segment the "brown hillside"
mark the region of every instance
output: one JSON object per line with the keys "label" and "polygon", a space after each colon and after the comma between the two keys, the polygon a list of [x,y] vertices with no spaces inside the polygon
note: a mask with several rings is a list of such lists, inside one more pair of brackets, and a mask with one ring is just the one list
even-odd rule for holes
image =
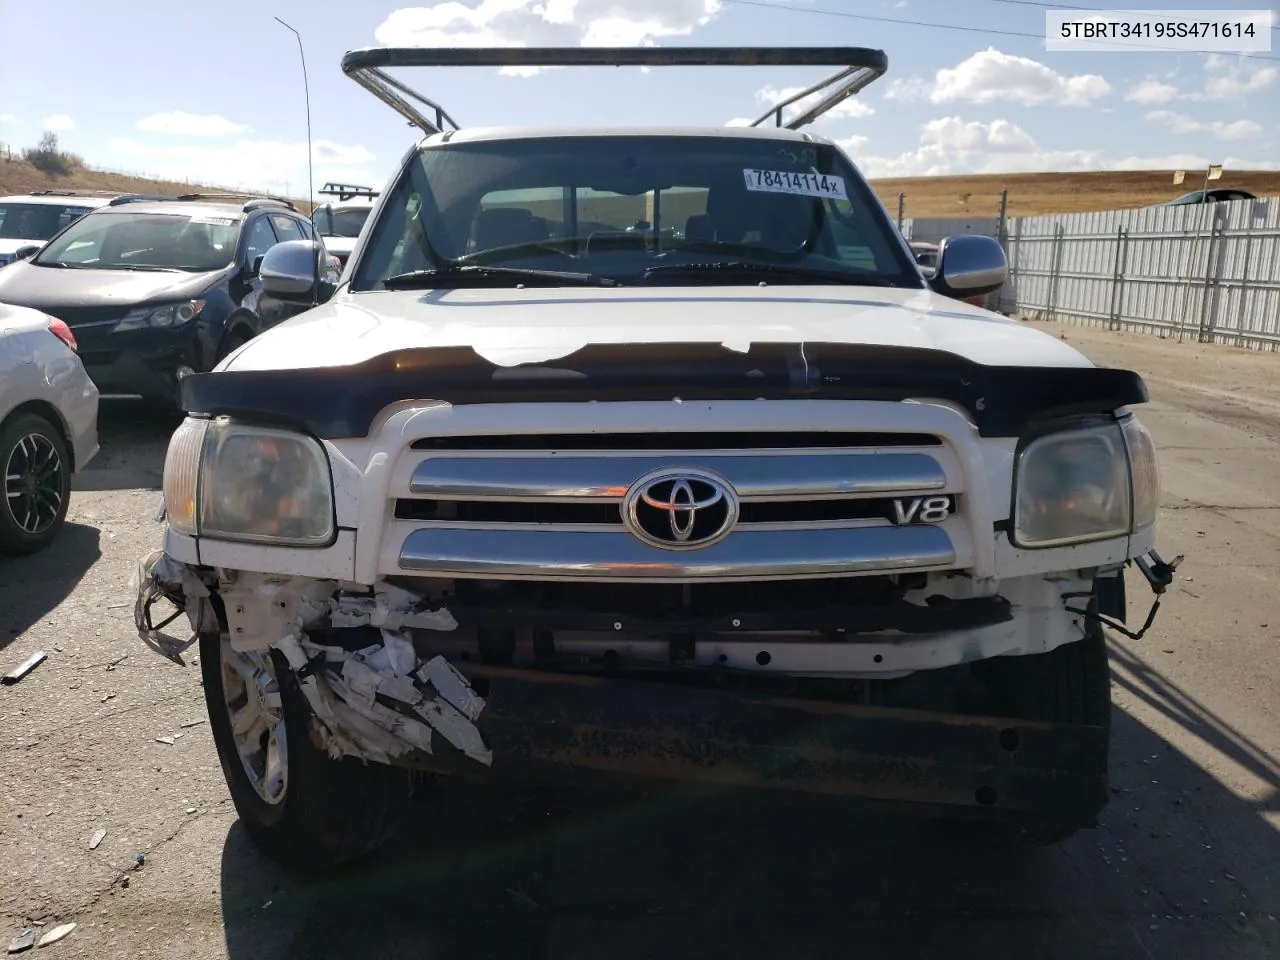
{"label": "brown hillside", "polygon": [[[905,215],[911,217],[997,216],[1001,189],[1009,191],[1008,215],[1019,216],[1128,208],[1159,203],[1201,186],[1202,182],[1194,172],[1183,185],[1174,186],[1171,171],[1120,171],[1077,173],[1037,173],[909,178],[873,180],[872,186],[891,213],[896,212],[898,193],[905,193]],[[0,196],[42,189],[93,189],[126,192],[173,194],[220,188],[190,183],[154,180],[97,171],[79,165],[66,177],[49,177],[20,159],[7,160],[0,154]],[[1240,187],[1261,196],[1280,195],[1280,170],[1235,172],[1229,170],[1213,185]],[[306,202],[295,200],[305,210]]]}
{"label": "brown hillside", "polygon": [[[236,192],[230,188],[206,184],[149,179],[93,170],[72,160],[73,171],[66,176],[51,176],[40,171],[25,161],[0,155],[0,196],[28,193],[39,190],[103,190],[131,193],[177,195],[198,192]],[[307,209],[306,201],[295,200],[300,209]]]}
{"label": "brown hillside", "polygon": [[[1203,186],[1203,172],[1190,172],[1182,185],[1172,184],[1173,171],[1119,171],[1076,173],[1035,173],[886,179],[872,181],[873,188],[891,213],[896,213],[898,193],[904,193],[906,217],[977,217],[998,215],[1001,190],[1008,190],[1008,215],[1012,217],[1132,208],[1164,202]],[[1280,196],[1280,170],[1235,172],[1226,169],[1222,178],[1210,186],[1243,188],[1259,196]]]}

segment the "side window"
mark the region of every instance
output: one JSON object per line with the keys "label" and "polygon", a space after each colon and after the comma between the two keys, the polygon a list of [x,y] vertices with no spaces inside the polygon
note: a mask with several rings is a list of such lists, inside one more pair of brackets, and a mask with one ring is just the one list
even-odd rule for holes
{"label": "side window", "polygon": [[278,241],[267,217],[263,216],[256,219],[250,224],[246,247],[246,262],[252,264],[256,257],[264,255]]}
{"label": "side window", "polygon": [[304,238],[310,240],[315,240],[315,233],[313,224],[308,220],[294,220],[293,223],[301,232]]}
{"label": "side window", "polygon": [[274,215],[270,218],[280,242],[303,239],[303,235],[297,223],[293,218],[282,215]]}
{"label": "side window", "polygon": [[563,187],[550,187],[492,191],[482,198],[471,231],[469,250],[476,251],[564,236],[563,212],[564,198]]}

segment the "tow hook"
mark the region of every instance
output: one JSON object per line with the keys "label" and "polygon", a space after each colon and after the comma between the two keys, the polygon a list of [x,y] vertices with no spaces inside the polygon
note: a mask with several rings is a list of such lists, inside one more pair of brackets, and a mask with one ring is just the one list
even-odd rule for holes
{"label": "tow hook", "polygon": [[1158,596],[1163,595],[1173,582],[1175,571],[1184,559],[1184,555],[1179,555],[1170,562],[1165,562],[1158,552],[1153,549],[1148,552],[1147,557],[1138,556],[1135,560],[1136,564],[1147,580],[1154,594]]}
{"label": "tow hook", "polygon": [[[1124,624],[1099,614],[1092,608],[1085,610],[1068,606],[1064,607],[1068,612],[1102,625],[1135,641],[1140,640],[1152,626],[1159,610],[1162,598],[1173,582],[1176,570],[1184,559],[1184,555],[1179,555],[1167,562],[1153,548],[1144,556],[1135,557],[1134,561],[1146,579],[1154,595],[1153,603],[1141,628],[1136,631],[1129,630]],[[1079,595],[1070,595],[1074,598]]]}

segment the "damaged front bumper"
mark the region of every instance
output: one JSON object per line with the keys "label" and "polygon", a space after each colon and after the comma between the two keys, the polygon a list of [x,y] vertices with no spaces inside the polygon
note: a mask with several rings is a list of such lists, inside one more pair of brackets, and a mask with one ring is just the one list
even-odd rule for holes
{"label": "damaged front bumper", "polygon": [[[150,645],[171,657],[181,657],[181,644],[166,642],[151,614],[161,597],[180,607],[194,633],[224,631],[238,650],[275,650],[288,663],[311,707],[313,732],[330,754],[447,773],[480,773],[477,763],[510,778],[578,784],[613,778],[825,794],[1010,818],[1048,816],[1089,825],[1107,800],[1106,728],[866,706],[818,699],[778,697],[669,683],[467,663],[462,673],[430,650],[429,634],[457,628],[449,611],[428,609],[412,595],[387,584],[366,598],[342,593],[330,582],[193,568],[157,551],[140,564],[135,584],[138,632]],[[428,635],[416,648],[410,631]]]}

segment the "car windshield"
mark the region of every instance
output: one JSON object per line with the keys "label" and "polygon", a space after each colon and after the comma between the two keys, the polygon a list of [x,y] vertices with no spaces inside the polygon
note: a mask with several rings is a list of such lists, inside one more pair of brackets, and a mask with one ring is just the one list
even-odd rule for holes
{"label": "car windshield", "polygon": [[323,208],[317,211],[313,219],[317,229],[322,236],[349,238],[357,238],[372,208],[366,207],[332,210]]}
{"label": "car windshield", "polygon": [[836,147],[797,140],[738,136],[643,136],[540,137],[451,143],[424,148],[403,170],[383,207],[355,274],[353,290],[371,290],[419,279],[422,286],[449,286],[464,276],[498,286],[528,282],[515,272],[456,270],[457,265],[517,267],[614,280],[626,284],[843,283],[920,288],[924,283],[896,230],[865,182]]}
{"label": "car windshield", "polygon": [[233,260],[241,216],[185,212],[151,213],[105,210],[81,219],[42,251],[33,262],[39,265],[102,269],[168,269],[195,272],[205,272],[222,268]]}
{"label": "car windshield", "polygon": [[88,213],[93,208],[85,206],[44,203],[11,203],[0,203],[0,239],[15,239],[39,241],[48,240],[69,224]]}

